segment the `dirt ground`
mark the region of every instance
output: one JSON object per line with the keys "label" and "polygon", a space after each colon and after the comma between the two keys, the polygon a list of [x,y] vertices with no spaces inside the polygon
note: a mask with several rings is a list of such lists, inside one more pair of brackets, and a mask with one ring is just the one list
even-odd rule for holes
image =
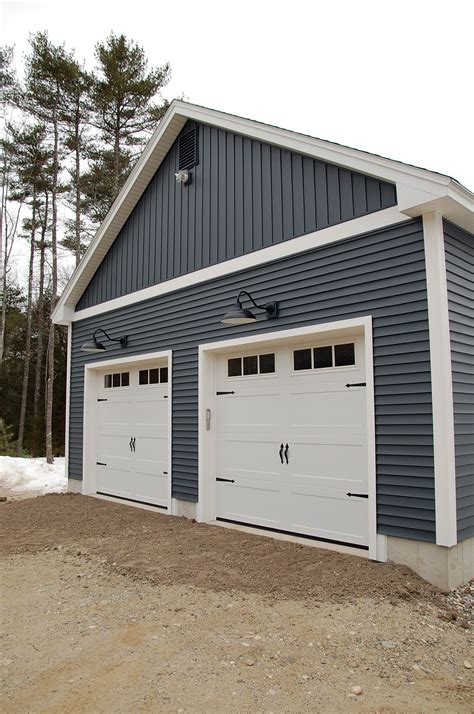
{"label": "dirt ground", "polygon": [[[211,712],[384,712],[473,712],[474,695],[472,680],[472,634],[450,616],[445,595],[404,567],[370,562],[364,559],[189,521],[78,495],[52,495],[0,504],[2,567],[2,631],[0,659],[3,698],[2,711],[14,713]],[[362,694],[355,695],[352,688],[362,687]]]}

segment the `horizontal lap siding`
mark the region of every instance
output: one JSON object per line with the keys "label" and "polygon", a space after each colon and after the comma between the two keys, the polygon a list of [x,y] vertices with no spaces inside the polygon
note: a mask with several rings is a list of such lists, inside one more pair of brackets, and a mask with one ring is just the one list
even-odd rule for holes
{"label": "horizontal lap siding", "polygon": [[474,299],[473,295],[474,277],[474,237],[446,221],[444,228],[451,346],[454,412],[458,534],[459,541],[474,536]]}
{"label": "horizontal lap siding", "polygon": [[[167,349],[173,349],[173,493],[175,497],[195,501],[198,495],[198,344],[211,341],[351,318],[369,314],[373,317],[378,509],[379,533],[435,541],[432,420],[429,348],[424,254],[422,230],[419,221],[410,221],[402,225],[293,256],[194,286],[73,324],[73,336],[70,451],[70,477],[82,478],[82,427],[83,365],[101,359],[79,352],[80,346],[98,326],[105,326],[114,335],[129,334],[126,356]],[[229,328],[219,322],[241,288],[249,289],[258,301],[278,299],[280,312],[277,321],[259,320],[256,324]],[[110,343],[107,347],[107,358],[126,355]]]}
{"label": "horizontal lap siding", "polygon": [[177,169],[177,146],[175,142],[88,286],[77,306],[79,310],[167,280],[292,238],[395,205],[396,195],[394,186],[357,173],[212,127],[199,125],[200,161],[192,170],[193,182],[186,188],[174,180]]}

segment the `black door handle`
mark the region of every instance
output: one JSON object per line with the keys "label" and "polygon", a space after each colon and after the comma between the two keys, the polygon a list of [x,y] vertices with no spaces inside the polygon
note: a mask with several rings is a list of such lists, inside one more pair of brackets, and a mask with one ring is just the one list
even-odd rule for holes
{"label": "black door handle", "polygon": [[131,452],[132,450],[132,436],[130,439],[129,446]]}
{"label": "black door handle", "polygon": [[132,442],[133,452],[137,451],[136,450],[136,439],[137,438],[133,437]]}
{"label": "black door handle", "polygon": [[289,447],[288,442],[285,447],[284,455],[286,460],[286,464],[290,463],[289,462],[288,455]]}
{"label": "black door handle", "polygon": [[284,463],[283,458],[283,453],[284,447],[283,443],[281,443],[279,453],[280,459],[282,464]]}

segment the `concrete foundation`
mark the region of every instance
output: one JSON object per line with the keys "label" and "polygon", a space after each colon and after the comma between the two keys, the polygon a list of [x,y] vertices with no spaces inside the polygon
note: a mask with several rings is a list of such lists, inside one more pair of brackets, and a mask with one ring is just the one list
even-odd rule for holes
{"label": "concrete foundation", "polygon": [[73,479],[69,478],[68,481],[68,489],[67,489],[69,493],[75,493],[82,494],[82,482],[81,480]]}
{"label": "concrete foundation", "polygon": [[189,519],[196,519],[196,508],[197,504],[193,502],[177,499],[173,499],[172,512],[173,515],[178,516],[185,517]]}
{"label": "concrete foundation", "polygon": [[474,537],[465,540],[450,548],[445,547],[430,543],[394,537],[387,537],[387,559],[395,563],[407,565],[426,580],[444,590],[450,589],[466,583],[474,577]]}

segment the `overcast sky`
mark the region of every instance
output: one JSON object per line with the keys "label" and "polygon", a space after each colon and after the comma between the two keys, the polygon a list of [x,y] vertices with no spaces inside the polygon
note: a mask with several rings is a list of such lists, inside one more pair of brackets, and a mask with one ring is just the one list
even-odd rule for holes
{"label": "overcast sky", "polygon": [[166,3],[113,0],[2,0],[2,44],[15,44],[18,69],[28,48],[28,33],[47,29],[53,42],[75,48],[77,57],[92,67],[94,43],[104,40],[110,30],[127,35],[143,46],[152,64],[171,63],[173,78],[165,93],[170,98],[182,94],[189,101],[355,147],[451,175],[474,191],[473,90],[474,51],[473,47],[474,3],[470,0],[417,0],[389,2],[365,0],[286,1],[242,0],[233,3],[208,0],[182,0]]}

